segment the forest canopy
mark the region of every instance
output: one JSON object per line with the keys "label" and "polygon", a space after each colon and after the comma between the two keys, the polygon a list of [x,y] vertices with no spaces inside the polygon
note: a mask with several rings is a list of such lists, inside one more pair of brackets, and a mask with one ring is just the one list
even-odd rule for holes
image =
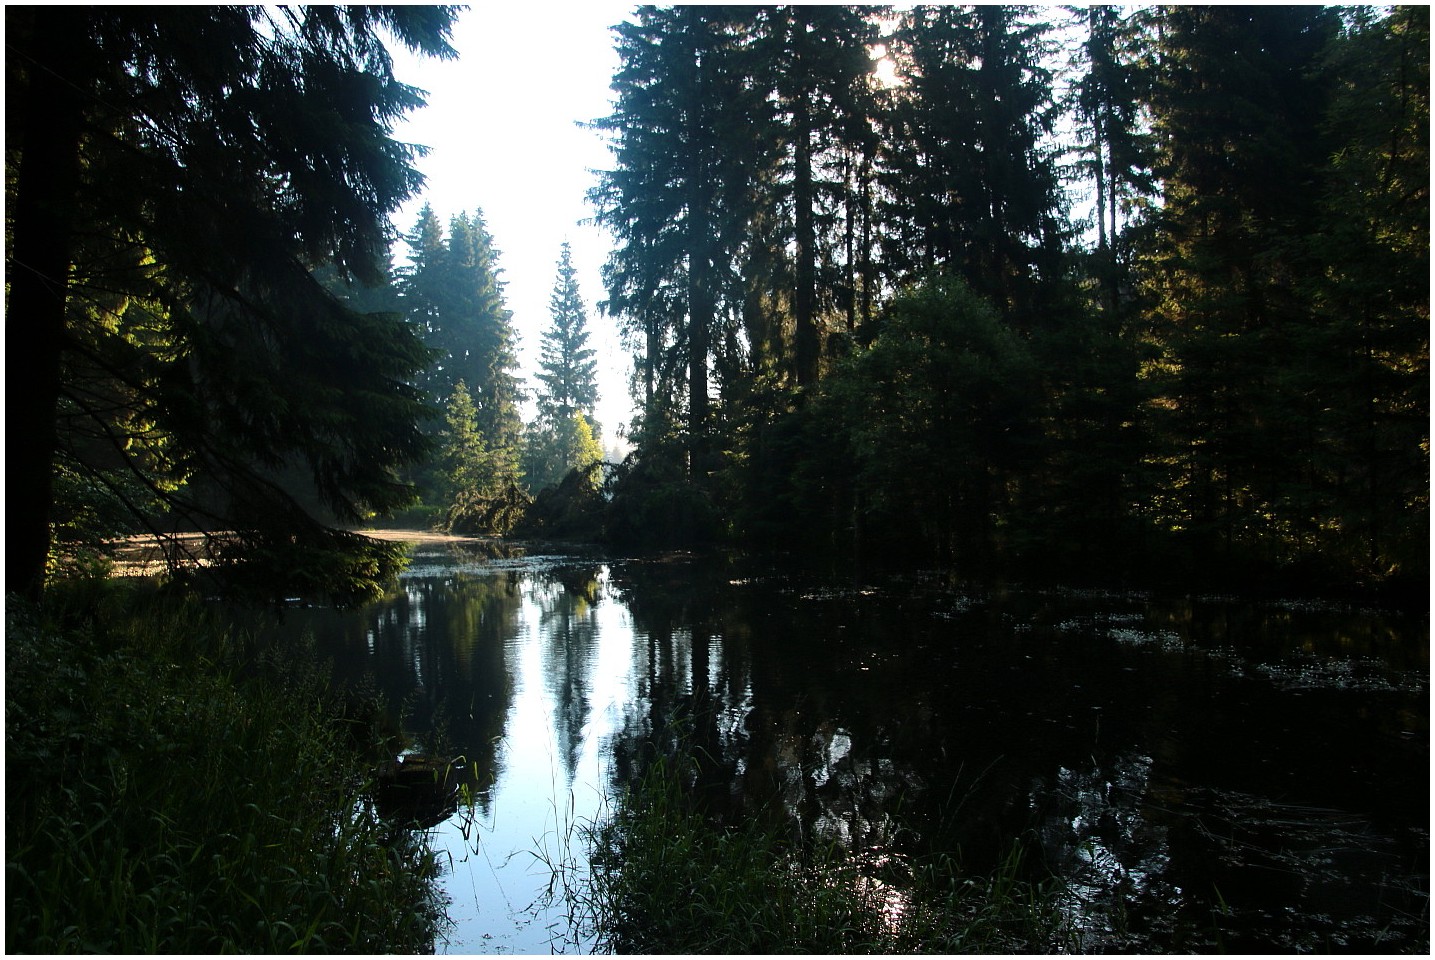
{"label": "forest canopy", "polygon": [[1428,567],[1428,8],[1182,6],[1058,8],[941,5],[911,7],[645,7],[615,30],[620,57],[612,114],[597,121],[613,151],[591,199],[616,244],[606,266],[606,309],[621,319],[636,359],[638,452],[614,494],[618,532],[637,540],[730,540],[943,559],[970,570],[1198,573],[1306,584],[1423,583]]}
{"label": "forest canopy", "polygon": [[317,271],[374,283],[388,255],[388,216],[421,185],[412,149],[388,136],[398,118],[424,103],[420,93],[394,79],[388,42],[431,56],[449,57],[453,7],[240,7],[7,7],[7,329],[11,360],[27,373],[9,378],[9,589],[40,594],[53,540],[116,528],[120,516],[143,526],[227,531],[226,550],[213,558],[238,577],[278,578],[291,588],[363,593],[397,561],[393,550],[360,540],[334,526],[398,507],[413,496],[400,471],[425,456],[426,399],[414,381],[431,360],[421,341],[398,314],[353,311],[325,288]]}
{"label": "forest canopy", "polygon": [[464,534],[571,533],[637,546],[716,545],[942,561],[968,572],[1193,578],[1378,589],[1424,583],[1428,574],[1428,7],[682,6],[641,6],[617,27],[611,113],[590,123],[612,150],[590,193],[592,217],[612,238],[598,309],[617,319],[633,361],[632,455],[603,466],[585,305],[567,250],[558,251],[551,320],[534,389],[520,379],[497,239],[476,209],[441,221],[430,207],[401,239],[386,219],[423,188],[409,148],[389,133],[423,96],[394,79],[387,43],[449,58],[453,7],[7,8],[7,312],[31,378],[11,378],[11,577],[31,594],[80,546],[122,530],[228,530],[219,569],[312,590],[363,594],[391,572],[398,554],[346,531],[414,504],[424,522]]}

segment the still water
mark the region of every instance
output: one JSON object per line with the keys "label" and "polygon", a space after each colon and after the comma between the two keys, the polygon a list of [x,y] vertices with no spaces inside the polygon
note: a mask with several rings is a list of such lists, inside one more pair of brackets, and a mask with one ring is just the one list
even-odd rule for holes
{"label": "still water", "polygon": [[294,610],[285,629],[310,632],[345,684],[374,686],[401,709],[413,750],[462,755],[471,774],[474,801],[431,830],[453,922],[440,953],[591,952],[592,932],[573,928],[556,879],[582,880],[585,827],[599,820],[653,749],[684,740],[704,756],[705,797],[719,817],[772,816],[846,843],[857,854],[956,850],[972,870],[990,867],[1018,836],[1067,882],[1066,906],[1083,952],[1428,952],[1428,617],[1329,604],[970,585],[933,573],[866,581],[676,556],[645,561],[542,553],[511,544],[423,545],[394,593],[363,610]]}

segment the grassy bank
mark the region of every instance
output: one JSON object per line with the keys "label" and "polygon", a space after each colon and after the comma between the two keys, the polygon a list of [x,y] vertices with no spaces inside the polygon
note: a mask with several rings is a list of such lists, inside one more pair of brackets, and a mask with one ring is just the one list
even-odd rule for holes
{"label": "grassy bank", "polygon": [[833,845],[797,843],[755,818],[733,827],[717,827],[696,808],[684,790],[684,760],[659,759],[619,803],[615,814],[591,830],[592,881],[578,892],[575,912],[597,932],[599,945],[617,953],[701,954],[852,953],[1062,953],[1068,932],[1056,907],[1057,885],[1023,880],[1018,848],[992,876],[965,876],[953,858],[940,854],[912,860],[888,855],[855,858]]}
{"label": "grassy bank", "polygon": [[393,836],[363,802],[366,766],[333,717],[321,672],[300,654],[251,651],[202,605],[111,587],[70,602],[51,603],[43,616],[13,598],[7,603],[6,718],[6,951],[31,953],[430,952],[443,914],[433,892],[434,860],[422,837]]}

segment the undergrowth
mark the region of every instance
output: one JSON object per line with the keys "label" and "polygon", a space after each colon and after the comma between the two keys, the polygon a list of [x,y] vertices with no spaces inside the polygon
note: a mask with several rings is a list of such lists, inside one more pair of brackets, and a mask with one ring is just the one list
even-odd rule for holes
{"label": "undergrowth", "polygon": [[34,953],[431,952],[443,914],[434,886],[435,858],[422,834],[393,833],[365,803],[366,766],[332,718],[324,676],[303,653],[249,652],[213,612],[199,603],[114,588],[72,604],[50,602],[43,615],[12,596],[6,606],[6,951]]}
{"label": "undergrowth", "polygon": [[575,920],[590,927],[600,949],[618,953],[698,954],[851,953],[1054,953],[1070,948],[1070,932],[1057,907],[1059,887],[1054,880],[1027,880],[1018,846],[990,876],[967,876],[953,856],[937,854],[915,859],[891,856],[855,857],[835,843],[797,842],[755,816],[738,825],[716,825],[698,809],[684,788],[686,759],[659,758],[616,804],[613,813],[587,830],[591,864],[588,882],[568,890]]}

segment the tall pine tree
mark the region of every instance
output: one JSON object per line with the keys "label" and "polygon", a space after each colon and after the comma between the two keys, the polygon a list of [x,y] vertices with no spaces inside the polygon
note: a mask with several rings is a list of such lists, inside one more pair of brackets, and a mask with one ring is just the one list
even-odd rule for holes
{"label": "tall pine tree", "polygon": [[613,113],[594,124],[611,135],[614,167],[602,173],[591,198],[597,209],[597,222],[611,232],[617,243],[605,267],[606,311],[621,318],[640,347],[640,375],[644,384],[643,434],[656,437],[681,420],[684,427],[687,469],[695,477],[705,477],[710,467],[712,397],[710,371],[714,348],[720,346],[719,323],[739,286],[735,268],[737,245],[745,241],[745,144],[753,140],[746,127],[752,93],[736,66],[743,33],[735,26],[740,9],[696,6],[669,8],[642,6],[631,21],[616,26],[620,67],[613,84],[617,96]]}
{"label": "tall pine tree", "polygon": [[458,215],[450,221],[446,278],[450,315],[445,318],[443,341],[447,343],[452,372],[466,381],[477,408],[478,423],[492,452],[506,470],[515,469],[522,427],[519,409],[521,384],[517,375],[516,336],[512,326],[512,312],[506,305],[499,253],[480,213]]}
{"label": "tall pine tree", "polygon": [[1074,27],[1084,33],[1075,67],[1078,73],[1071,100],[1080,141],[1075,145],[1080,182],[1091,184],[1095,194],[1093,213],[1098,237],[1093,262],[1103,309],[1117,315],[1122,307],[1121,288],[1129,285],[1130,245],[1123,236],[1123,227],[1156,190],[1152,171],[1153,147],[1142,109],[1149,100],[1149,36],[1139,15],[1124,17],[1117,6],[1095,5],[1079,10],[1080,22]]}
{"label": "tall pine tree", "polygon": [[1311,519],[1308,549],[1346,560],[1374,582],[1399,575],[1416,584],[1427,582],[1429,502],[1429,7],[1404,6],[1388,11],[1360,8],[1347,11],[1345,28],[1328,49],[1322,67],[1336,82],[1325,126],[1334,148],[1316,193],[1318,228],[1306,236],[1308,262],[1319,266],[1302,277],[1301,288],[1311,305],[1309,321],[1297,327],[1294,339],[1302,361],[1287,372],[1285,389],[1301,398],[1309,445],[1307,466],[1289,497]]}
{"label": "tall pine tree", "polygon": [[410,262],[398,281],[406,313],[436,356],[423,381],[435,402],[447,404],[458,382],[463,382],[475,407],[478,426],[493,457],[502,470],[516,474],[522,427],[519,410],[521,383],[517,376],[516,337],[505,298],[498,252],[480,213],[461,213],[451,217],[446,237],[435,212],[426,205],[407,240]]}
{"label": "tall pine tree", "polygon": [[562,420],[577,412],[582,412],[591,417],[598,398],[596,375],[597,371],[596,352],[588,345],[587,314],[579,289],[570,244],[565,241],[561,249],[554,289],[550,298],[551,326],[542,336],[539,379],[543,387],[536,396],[540,413]]}
{"label": "tall pine tree", "polygon": [[775,145],[766,162],[776,165],[772,175],[760,183],[750,210],[790,211],[777,242],[792,253],[782,259],[782,272],[765,278],[778,290],[788,289],[793,336],[791,365],[796,385],[812,387],[818,378],[827,317],[839,308],[836,298],[844,282],[843,261],[853,259],[840,225],[853,223],[852,213],[841,208],[852,201],[845,162],[865,149],[870,129],[870,50],[877,39],[877,26],[866,9],[843,6],[784,5],[762,9],[754,19],[749,72],[758,88],[772,91],[762,102],[772,109],[762,118],[771,129],[759,136]]}
{"label": "tall pine tree", "polygon": [[596,353],[588,344],[587,315],[578,286],[569,243],[564,242],[557,266],[557,274],[550,302],[552,325],[543,333],[538,381],[542,384],[536,395],[538,418],[530,427],[524,455],[524,475],[530,489],[535,490],[558,484],[571,469],[582,469],[602,459],[592,412],[597,401]]}
{"label": "tall pine tree", "polygon": [[451,390],[452,382],[444,383],[444,370],[448,365],[448,351],[442,347],[444,275],[447,257],[444,228],[432,206],[425,202],[414,227],[403,239],[408,249],[408,265],[398,270],[395,284],[406,316],[412,326],[434,353],[433,360],[422,373],[418,381],[431,398],[441,402]]}
{"label": "tall pine tree", "polygon": [[[7,8],[8,161],[7,319],[11,333],[23,330],[29,378],[12,378],[6,394],[11,416],[8,554],[13,585],[37,597],[43,589],[58,458],[95,488],[120,489],[115,478],[135,479],[185,522],[223,530],[264,562],[230,570],[270,577],[301,568],[316,576],[312,587],[364,588],[376,567],[354,556],[378,549],[324,524],[291,489],[297,479],[340,521],[399,506],[412,495],[396,473],[425,449],[416,422],[424,408],[409,384],[423,363],[422,347],[391,314],[357,314],[334,299],[310,271],[328,262],[346,276],[377,280],[386,249],[386,219],[420,184],[412,149],[390,138],[393,124],[423,99],[394,78],[385,35],[421,53],[450,57],[451,7],[329,7]],[[159,522],[140,503],[129,501],[142,522]]]}
{"label": "tall pine tree", "polygon": [[887,116],[883,181],[886,195],[884,261],[898,278],[940,269],[961,276],[978,294],[989,299],[1007,319],[1023,329],[1049,321],[1053,298],[1060,285],[1067,228],[1053,145],[1049,140],[1056,118],[1050,74],[1043,55],[1047,28],[1026,8],[1002,6],[919,6],[906,13],[892,40],[903,83]]}
{"label": "tall pine tree", "polygon": [[1164,196],[1159,224],[1144,267],[1153,333],[1164,354],[1151,371],[1162,393],[1151,412],[1166,449],[1161,459],[1172,495],[1163,521],[1192,535],[1202,549],[1229,554],[1235,546],[1273,545],[1295,535],[1289,524],[1307,519],[1284,505],[1286,479],[1298,474],[1310,446],[1296,398],[1282,389],[1283,371],[1300,361],[1292,336],[1309,309],[1294,278],[1312,270],[1295,239],[1316,229],[1321,168],[1332,151],[1321,128],[1329,93],[1318,63],[1337,26],[1334,12],[1316,7],[1163,7],[1158,21],[1160,74],[1152,99]]}

